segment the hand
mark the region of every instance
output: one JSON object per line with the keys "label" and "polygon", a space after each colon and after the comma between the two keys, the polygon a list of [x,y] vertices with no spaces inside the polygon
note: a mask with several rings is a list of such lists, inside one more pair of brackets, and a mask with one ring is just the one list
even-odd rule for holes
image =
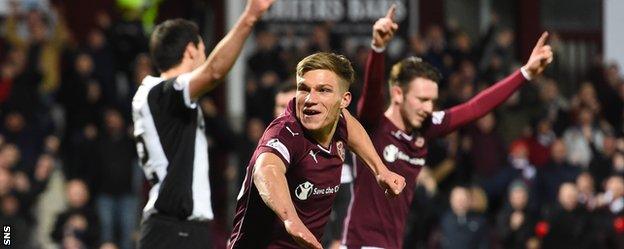
{"label": "hand", "polygon": [[315,237],[299,219],[293,221],[289,220],[284,220],[284,225],[286,230],[293,238],[299,245],[305,248],[318,249],[322,249],[322,247]]}
{"label": "hand", "polygon": [[532,52],[528,61],[524,67],[523,67],[529,75],[530,79],[542,73],[547,66],[552,62],[553,58],[553,54],[552,49],[550,45],[545,45],[546,41],[548,37],[548,32],[544,32],[538,41]]}
{"label": "hand", "polygon": [[517,230],[523,223],[524,221],[524,215],[523,213],[518,211],[514,211],[510,217],[510,225],[513,231]]}
{"label": "hand", "polygon": [[248,0],[247,3],[246,7],[245,12],[253,17],[258,18],[260,18],[265,11],[272,5],[275,0]]}
{"label": "hand", "polygon": [[401,176],[389,170],[387,170],[377,175],[377,179],[378,183],[382,189],[384,189],[386,195],[390,197],[395,197],[399,195],[402,191],[406,185],[404,177]]}
{"label": "hand", "polygon": [[88,226],[88,223],[85,217],[81,215],[77,214],[75,214],[70,217],[66,224],[71,229],[82,231],[86,230]]}
{"label": "hand", "polygon": [[391,39],[393,38],[394,34],[398,28],[398,24],[393,21],[396,11],[396,6],[397,5],[393,4],[388,11],[385,17],[381,18],[377,20],[373,27],[373,39],[372,43],[374,47],[381,48],[385,48]]}

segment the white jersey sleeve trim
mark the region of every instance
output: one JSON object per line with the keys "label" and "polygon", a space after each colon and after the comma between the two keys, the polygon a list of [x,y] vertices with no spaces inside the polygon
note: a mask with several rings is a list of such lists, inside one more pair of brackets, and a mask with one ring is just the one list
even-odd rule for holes
{"label": "white jersey sleeve trim", "polygon": [[194,109],[197,107],[196,102],[191,99],[190,94],[190,81],[191,75],[190,73],[186,73],[178,76],[174,84],[174,87],[178,90],[182,90],[183,92],[183,96],[185,105],[189,108]]}
{"label": "white jersey sleeve trim", "polygon": [[287,162],[288,163],[290,163],[291,160],[289,151],[287,147],[280,141],[276,138],[273,138],[266,143],[266,146],[270,147],[278,151]]}
{"label": "white jersey sleeve trim", "polygon": [[443,111],[437,111],[432,113],[432,123],[436,125],[442,124],[443,121],[445,116],[445,112]]}

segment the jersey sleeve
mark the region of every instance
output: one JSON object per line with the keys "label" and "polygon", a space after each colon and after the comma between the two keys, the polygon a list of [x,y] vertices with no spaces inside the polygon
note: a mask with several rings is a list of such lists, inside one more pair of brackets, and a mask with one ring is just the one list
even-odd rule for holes
{"label": "jersey sleeve", "polygon": [[362,93],[358,101],[357,110],[357,118],[367,130],[373,128],[378,124],[380,119],[383,115],[385,104],[384,78],[385,58],[384,53],[380,53],[373,51],[369,52],[369,53],[365,69],[364,84],[362,88]]}
{"label": "jersey sleeve", "polygon": [[429,121],[426,125],[425,136],[430,137],[442,136],[447,134],[466,124],[484,116],[506,100],[519,88],[528,81],[519,69],[517,71],[507,77],[484,90],[468,101],[462,104],[453,107],[448,110],[433,112]]}
{"label": "jersey sleeve", "polygon": [[158,103],[150,104],[150,107],[157,106],[164,108],[172,112],[185,111],[185,109],[195,109],[197,106],[195,102],[191,100],[189,91],[190,79],[190,74],[186,73],[175,78],[164,81],[162,87],[154,87],[150,93],[150,94],[157,98],[152,100]]}
{"label": "jersey sleeve", "polygon": [[259,155],[265,152],[269,152],[278,156],[288,168],[289,166],[297,161],[303,153],[304,142],[301,140],[305,139],[302,133],[293,126],[288,124],[272,124],[265,132],[256,150],[256,154]]}

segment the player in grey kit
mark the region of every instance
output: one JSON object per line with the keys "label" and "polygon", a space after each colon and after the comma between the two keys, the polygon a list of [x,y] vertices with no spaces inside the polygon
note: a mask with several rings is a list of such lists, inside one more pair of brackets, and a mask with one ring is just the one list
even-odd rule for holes
{"label": "player in grey kit", "polygon": [[368,163],[380,186],[380,191],[397,196],[404,188],[404,178],[388,170],[375,152],[371,142],[362,126],[345,110],[352,98],[348,90],[353,80],[353,69],[349,61],[342,56],[328,53],[317,53],[303,59],[297,66],[297,90],[296,97],[290,101],[284,113],[273,121],[264,133],[249,164],[244,182],[239,194],[233,231],[227,248],[321,248],[319,241],[329,217],[332,204],[340,184],[340,177],[346,146],[359,155]]}
{"label": "player in grey kit", "polygon": [[397,249],[402,248],[403,236],[408,213],[411,204],[417,176],[424,165],[427,154],[427,140],[447,134],[466,124],[483,116],[505,101],[508,97],[529,80],[541,73],[552,60],[553,55],[550,46],[544,44],[548,33],[544,33],[537,43],[527,63],[521,68],[506,78],[486,89],[467,102],[446,110],[434,112],[434,105],[438,97],[439,72],[429,64],[415,57],[405,59],[393,66],[389,80],[390,104],[384,112],[384,106],[379,104],[385,102],[383,94],[384,57],[383,50],[399,26],[393,22],[394,6],[386,16],[377,21],[373,28],[373,50],[369,55],[366,68],[364,87],[358,105],[358,118],[370,134],[375,147],[389,168],[406,178],[406,191],[397,198],[391,199],[384,198],[384,193],[374,187],[375,177],[363,170],[365,163],[359,160],[355,162],[355,179],[353,183],[353,195],[345,224],[342,244],[345,249],[376,248]]}

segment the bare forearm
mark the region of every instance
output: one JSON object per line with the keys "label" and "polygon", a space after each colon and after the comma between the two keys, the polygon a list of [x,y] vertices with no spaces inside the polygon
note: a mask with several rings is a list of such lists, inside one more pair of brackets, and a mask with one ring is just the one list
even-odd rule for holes
{"label": "bare forearm", "polygon": [[201,96],[206,92],[217,86],[220,81],[222,81],[225,76],[234,64],[241,51],[244,44],[258,18],[245,12],[239,19],[232,29],[216,46],[210,54],[204,64],[197,69],[193,71],[191,81],[191,98],[196,99]]}
{"label": "bare forearm", "polygon": [[274,165],[262,165],[264,166],[257,167],[254,173],[254,183],[262,199],[269,208],[271,208],[282,221],[288,220],[299,219],[289,194],[289,190],[284,173]]}
{"label": "bare forearm", "polygon": [[372,170],[375,175],[378,175],[379,173],[387,170],[386,166],[384,165],[376,151],[372,142],[365,129],[346,109],[343,113],[345,116],[347,123],[347,128],[349,136],[348,143],[350,150],[357,154],[360,159]]}

